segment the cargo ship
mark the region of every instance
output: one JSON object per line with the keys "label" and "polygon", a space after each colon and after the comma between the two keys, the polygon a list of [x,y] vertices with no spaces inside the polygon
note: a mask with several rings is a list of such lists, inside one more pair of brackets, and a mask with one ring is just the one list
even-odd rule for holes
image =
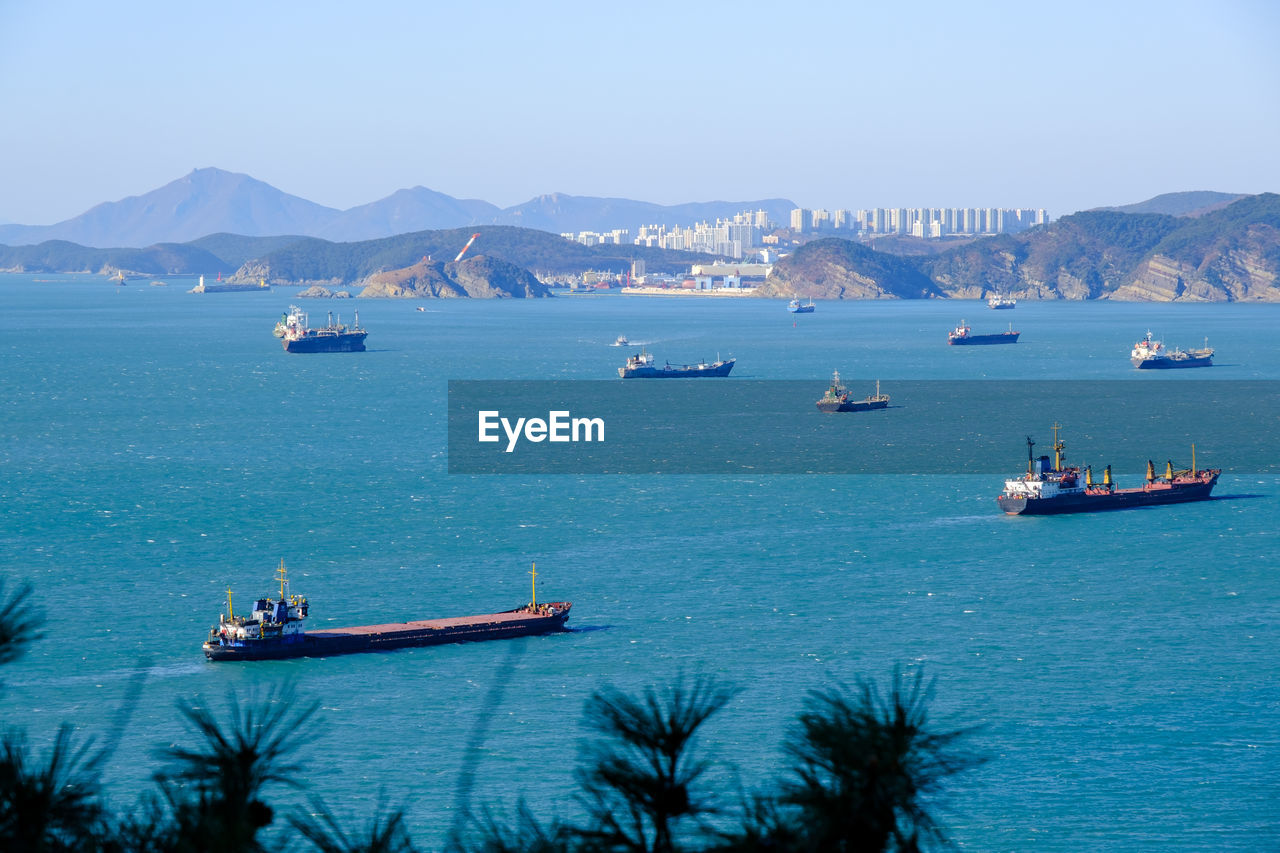
{"label": "cargo ship", "polygon": [[228,588],[228,611],[212,629],[203,645],[204,654],[210,661],[251,661],[323,656],[531,636],[563,631],[572,606],[570,602],[538,602],[536,595],[536,564],[533,571],[533,597],[530,603],[513,610],[491,614],[308,631],[305,627],[310,611],[308,599],[290,594],[283,559],[277,571],[279,598],[256,599],[248,615],[236,615]]}
{"label": "cargo ship", "polygon": [[1184,351],[1177,349],[1170,351],[1165,349],[1162,342],[1153,340],[1153,335],[1149,330],[1143,338],[1136,343],[1131,353],[1131,363],[1138,369],[1170,369],[1212,366],[1212,357],[1215,351],[1206,345],[1203,349]]}
{"label": "cargo ship", "polygon": [[284,326],[281,336],[283,348],[289,353],[365,352],[366,331],[359,327],[359,318],[357,310],[354,328],[342,325],[340,319],[335,324],[332,312],[328,314],[328,326],[317,328],[309,328],[307,315],[295,307],[291,307],[291,312],[282,319]]}
{"label": "cargo ship", "polygon": [[789,302],[788,310],[792,313],[815,313],[816,307],[811,297],[807,304],[802,304],[798,299],[794,299]]}
{"label": "cargo ship", "polygon": [[948,334],[948,344],[953,345],[977,345],[1010,344],[1017,343],[1020,332],[1012,330],[1011,323],[1008,332],[976,335],[972,333],[970,327],[962,320],[960,325]]}
{"label": "cargo ship", "polygon": [[1139,488],[1117,489],[1112,482],[1111,467],[1106,466],[1101,484],[1094,482],[1091,467],[1086,467],[1082,476],[1079,468],[1063,465],[1065,444],[1059,440],[1059,424],[1054,424],[1053,461],[1046,454],[1036,458],[1033,454],[1034,440],[1027,438],[1028,458],[1026,475],[1006,480],[1004,492],[995,499],[1001,509],[1009,515],[1041,515],[1101,511],[1204,500],[1209,498],[1220,474],[1220,469],[1197,469],[1193,444],[1191,469],[1175,470],[1171,461],[1167,462],[1165,476],[1156,477],[1154,463],[1148,459],[1145,484]]}
{"label": "cargo ship", "polygon": [[217,283],[206,285],[204,275],[200,275],[198,284],[189,292],[194,293],[248,292],[268,292],[272,289],[265,283],[265,279],[260,279],[259,284],[245,283],[222,283],[220,275]]}
{"label": "cargo ship", "polygon": [[833,379],[832,384],[823,397],[818,400],[816,404],[819,410],[826,413],[866,411],[886,408],[890,400],[890,396],[881,394],[879,381],[876,382],[876,394],[861,400],[851,400],[847,389],[842,385],[838,371],[833,371]]}
{"label": "cargo ship", "polygon": [[1006,296],[997,294],[990,297],[988,301],[988,308],[999,310],[1006,309],[1012,309],[1016,307],[1016,300]]}
{"label": "cargo ship", "polygon": [[686,378],[709,377],[728,377],[737,359],[719,360],[712,363],[673,365],[668,362],[661,368],[655,367],[653,355],[642,349],[641,353],[629,357],[624,367],[617,368],[620,378]]}

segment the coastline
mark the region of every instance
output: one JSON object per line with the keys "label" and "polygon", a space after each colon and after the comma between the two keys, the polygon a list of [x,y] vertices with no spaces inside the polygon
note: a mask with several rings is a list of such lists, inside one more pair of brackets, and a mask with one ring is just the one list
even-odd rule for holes
{"label": "coastline", "polygon": [[714,297],[748,297],[757,296],[757,288],[720,288],[700,290],[696,289],[645,287],[623,287],[620,292],[624,295],[645,296],[670,296],[674,297],[691,296]]}

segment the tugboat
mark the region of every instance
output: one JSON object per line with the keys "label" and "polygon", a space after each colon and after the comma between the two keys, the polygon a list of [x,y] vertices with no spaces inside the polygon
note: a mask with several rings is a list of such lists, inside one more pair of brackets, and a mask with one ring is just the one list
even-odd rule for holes
{"label": "tugboat", "polygon": [[290,353],[355,352],[366,351],[365,342],[368,333],[359,326],[358,310],[356,313],[355,326],[350,328],[334,321],[332,312],[329,313],[328,325],[320,328],[308,328],[308,317],[297,308],[292,308],[291,313],[284,318],[285,327],[281,336],[283,348]]}
{"label": "tugboat", "polygon": [[1191,469],[1175,470],[1171,461],[1167,462],[1165,476],[1158,478],[1152,461],[1147,460],[1146,483],[1141,488],[1115,489],[1110,466],[1105,467],[1102,484],[1094,484],[1091,468],[1087,466],[1082,477],[1078,466],[1063,466],[1065,444],[1059,440],[1059,425],[1054,423],[1053,465],[1046,454],[1036,459],[1033,454],[1034,441],[1027,436],[1028,458],[1026,475],[1006,480],[1004,492],[995,499],[1001,509],[1008,515],[1041,515],[1100,511],[1203,500],[1208,499],[1220,474],[1220,469],[1197,469],[1193,444]]}
{"label": "tugboat", "polygon": [[962,320],[960,325],[948,334],[948,344],[953,345],[977,345],[1010,344],[1017,343],[1020,332],[1012,330],[1011,323],[1008,331],[1003,333],[978,335],[972,334],[970,327]]}
{"label": "tugboat", "polygon": [[642,349],[641,353],[629,357],[624,367],[617,368],[620,378],[686,378],[709,377],[728,377],[737,359],[719,360],[712,363],[703,362],[696,364],[673,365],[668,362],[661,368],[655,367],[653,355]]}
{"label": "tugboat", "polygon": [[832,384],[823,397],[818,400],[816,405],[819,410],[826,413],[866,411],[887,408],[890,399],[888,395],[881,394],[879,380],[876,383],[876,394],[857,401],[849,399],[849,391],[842,385],[838,371],[833,371],[833,379]]}
{"label": "tugboat", "polygon": [[794,299],[789,302],[788,309],[790,313],[815,313],[816,307],[811,296],[808,304],[802,304],[798,299]]}
{"label": "tugboat", "polygon": [[256,600],[249,615],[236,616],[228,588],[228,611],[212,629],[202,647],[207,658],[212,661],[244,661],[310,657],[529,636],[563,631],[572,606],[571,602],[536,602],[536,563],[533,568],[533,597],[530,603],[516,609],[493,614],[308,631],[303,626],[310,612],[306,597],[288,595],[287,574],[282,560],[277,572],[280,594],[278,599],[268,597]]}
{"label": "tugboat", "polygon": [[1153,340],[1152,332],[1148,331],[1143,339],[1136,343],[1131,353],[1131,363],[1138,369],[1170,369],[1212,366],[1212,357],[1215,351],[1206,345],[1203,349],[1184,351],[1177,349],[1166,351],[1162,342]]}
{"label": "tugboat", "polygon": [[1016,307],[1016,300],[1004,295],[997,294],[989,298],[988,303],[988,307],[992,309],[1012,309]]}

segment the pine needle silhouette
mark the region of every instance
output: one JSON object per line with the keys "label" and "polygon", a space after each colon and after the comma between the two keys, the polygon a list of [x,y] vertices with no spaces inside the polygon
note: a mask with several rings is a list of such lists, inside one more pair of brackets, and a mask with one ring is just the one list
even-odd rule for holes
{"label": "pine needle silhouette", "polygon": [[18,731],[7,732],[0,747],[0,849],[8,851],[52,851],[96,849],[96,840],[105,836],[105,826],[98,779],[102,754],[92,753],[90,740],[76,746],[70,725],[63,724],[43,762],[33,761],[25,735]]}
{"label": "pine needle silhouette", "polygon": [[300,704],[292,687],[271,692],[261,701],[242,702],[232,695],[230,702],[230,724],[225,731],[209,709],[187,705],[180,706],[182,713],[204,743],[195,748],[171,747],[166,753],[170,766],[155,776],[164,790],[174,818],[172,850],[196,850],[261,851],[258,833],[272,822],[275,813],[262,798],[263,790],[272,785],[296,786],[295,775],[301,767],[295,750],[305,736],[305,725],[319,707],[316,703]]}
{"label": "pine needle silhouette", "polygon": [[330,811],[317,801],[313,805],[315,814],[306,816],[295,816],[290,818],[289,823],[321,853],[416,853],[404,823],[403,810],[385,810],[380,804],[373,817],[360,834],[351,835],[342,829]]}
{"label": "pine needle silhouette", "polygon": [[43,620],[39,613],[34,610],[29,600],[32,595],[32,587],[28,584],[23,584],[11,595],[5,595],[6,581],[0,577],[0,642],[0,665],[11,663],[22,656],[28,646],[40,637],[40,627]]}
{"label": "pine needle silhouette", "polygon": [[577,772],[589,818],[587,826],[572,831],[580,847],[587,850],[632,851],[636,853],[673,853],[678,835],[691,826],[693,831],[704,831],[703,819],[716,810],[711,796],[701,794],[694,786],[710,765],[690,755],[690,746],[700,726],[730,701],[736,691],[701,676],[686,686],[683,677],[660,693],[650,687],[639,700],[614,689],[599,690],[588,702],[586,716],[588,725],[606,738],[588,750],[587,763]]}
{"label": "pine needle silhouette", "polygon": [[844,689],[812,693],[784,750],[792,761],[792,778],[783,782],[779,802],[788,818],[774,825],[777,840],[794,850],[852,851],[918,850],[923,839],[945,840],[926,803],[949,777],[981,762],[955,750],[954,745],[967,731],[930,732],[928,725],[928,707],[933,684],[925,685],[921,670],[908,680],[895,668],[888,694],[883,696],[875,684],[861,679],[852,694]]}

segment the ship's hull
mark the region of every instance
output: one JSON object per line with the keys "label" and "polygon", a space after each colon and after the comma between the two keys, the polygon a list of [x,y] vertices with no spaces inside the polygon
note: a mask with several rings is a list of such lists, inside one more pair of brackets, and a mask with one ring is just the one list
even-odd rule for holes
{"label": "ship's hull", "polygon": [[206,284],[193,290],[193,292],[211,293],[234,292],[270,292],[271,288],[267,286],[246,283],[244,284]]}
{"label": "ship's hull", "polygon": [[1216,476],[1210,480],[1157,488],[1130,489],[1091,494],[1087,493],[1060,495],[1050,498],[1035,498],[1001,495],[996,498],[998,505],[1008,515],[1047,515],[1115,510],[1204,500],[1209,498],[1216,482]]}
{"label": "ship's hull", "polygon": [[689,378],[712,377],[728,377],[735,363],[734,359],[715,365],[710,365],[706,367],[690,366],[683,366],[658,368],[650,366],[632,368],[624,367],[617,369],[621,378]]}
{"label": "ship's hull", "polygon": [[1016,306],[1013,304],[990,304],[988,307],[994,310],[1005,310],[1012,309]]}
{"label": "ship's hull", "polygon": [[792,308],[789,309],[790,313],[814,313],[816,309],[816,306],[805,305]]}
{"label": "ship's hull", "polygon": [[552,613],[538,614],[518,611],[462,618],[337,629],[302,633],[287,637],[245,641],[236,645],[204,644],[204,652],[210,661],[252,661],[327,656],[531,636],[565,631],[571,605],[557,602]]}
{"label": "ship's hull", "polygon": [[1202,356],[1190,356],[1183,358],[1166,357],[1162,358],[1146,358],[1132,357],[1131,361],[1136,369],[1173,369],[1212,366],[1212,354]]}
{"label": "ship's hull", "polygon": [[1020,332],[1007,332],[998,334],[976,335],[969,335],[961,337],[949,337],[949,345],[982,345],[1013,344],[1017,342]]}
{"label": "ship's hull", "polygon": [[816,408],[825,413],[868,411],[887,408],[889,400],[862,400],[839,402],[819,401]]}
{"label": "ship's hull", "polygon": [[310,336],[292,339],[286,337],[283,341],[283,347],[287,352],[296,353],[362,352],[366,350],[365,343],[367,332],[351,332],[342,334]]}

